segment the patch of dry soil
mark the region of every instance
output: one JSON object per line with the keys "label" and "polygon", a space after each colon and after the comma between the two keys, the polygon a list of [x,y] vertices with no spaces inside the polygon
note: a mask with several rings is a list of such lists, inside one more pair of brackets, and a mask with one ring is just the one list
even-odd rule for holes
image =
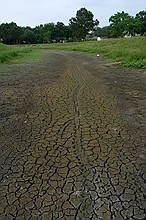
{"label": "patch of dry soil", "polygon": [[146,72],[142,70],[131,70],[115,66],[109,65],[103,60],[94,56],[76,53],[48,51],[44,60],[20,65],[10,65],[0,68],[0,127],[1,131],[0,142],[0,219],[5,220],[61,220],[87,220],[92,219],[97,220],[120,220],[124,219],[131,220],[145,219],[146,215],[146,144],[145,140],[146,128]]}

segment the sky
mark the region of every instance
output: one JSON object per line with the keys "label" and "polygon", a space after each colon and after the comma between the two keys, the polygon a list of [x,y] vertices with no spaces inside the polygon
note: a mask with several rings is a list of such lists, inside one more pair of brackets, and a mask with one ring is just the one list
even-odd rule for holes
{"label": "sky", "polygon": [[146,10],[146,0],[0,0],[0,23],[7,23],[14,22],[21,26],[27,26],[34,27],[38,25],[53,22],[56,24],[58,21],[62,22],[67,26],[71,17],[76,17],[76,11],[83,7],[92,12],[94,16],[94,19],[99,19],[99,26],[101,27],[109,25],[109,17],[119,12],[124,11],[128,13],[133,16],[140,11]]}

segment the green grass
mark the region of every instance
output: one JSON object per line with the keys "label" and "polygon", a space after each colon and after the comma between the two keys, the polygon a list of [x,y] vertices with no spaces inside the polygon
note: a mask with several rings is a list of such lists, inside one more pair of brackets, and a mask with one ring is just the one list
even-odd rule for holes
{"label": "green grass", "polygon": [[1,44],[0,45],[0,63],[23,62],[34,60],[40,58],[44,53],[42,49],[58,50],[73,51],[91,53],[95,54],[99,54],[100,56],[105,58],[112,62],[119,62],[124,66],[128,67],[141,68],[145,69],[146,67],[146,37],[133,37],[135,38],[113,39],[97,41],[76,42],[66,43],[58,43],[46,44],[34,45],[30,45],[9,46]]}
{"label": "green grass", "polygon": [[32,49],[32,47],[31,45],[27,46],[20,46],[22,45],[15,46],[11,46],[0,44],[0,64],[5,63],[17,63],[31,61],[37,59],[42,56],[42,51],[40,50]]}
{"label": "green grass", "polygon": [[146,68],[146,37],[136,37],[132,38],[116,39],[112,39],[97,41],[76,42],[70,43],[50,44],[41,45],[37,45],[33,47],[44,49],[52,49],[70,51],[74,51],[98,54],[103,57],[106,58],[111,61],[116,62],[121,62],[122,65],[127,67],[142,68]]}

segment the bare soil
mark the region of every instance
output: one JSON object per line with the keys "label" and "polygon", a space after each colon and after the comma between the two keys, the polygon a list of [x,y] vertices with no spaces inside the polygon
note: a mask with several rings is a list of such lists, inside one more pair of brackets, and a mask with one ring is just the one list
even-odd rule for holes
{"label": "bare soil", "polygon": [[128,69],[113,65],[102,59],[93,55],[68,52],[52,51],[47,51],[43,60],[22,64],[5,65],[0,68],[0,148],[0,220],[31,220],[35,219],[40,220],[87,220],[91,219],[98,220],[120,220],[124,219],[131,220],[146,219],[146,115],[146,70],[140,70]]}

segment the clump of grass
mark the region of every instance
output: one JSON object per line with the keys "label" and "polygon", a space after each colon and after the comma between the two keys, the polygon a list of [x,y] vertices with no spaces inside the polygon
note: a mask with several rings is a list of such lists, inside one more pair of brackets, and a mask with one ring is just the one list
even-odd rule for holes
{"label": "clump of grass", "polygon": [[9,46],[1,44],[0,45],[0,63],[3,63],[8,62],[17,58],[20,57],[24,56],[26,54],[31,52],[33,50],[30,47],[26,48],[27,47],[15,46]]}

